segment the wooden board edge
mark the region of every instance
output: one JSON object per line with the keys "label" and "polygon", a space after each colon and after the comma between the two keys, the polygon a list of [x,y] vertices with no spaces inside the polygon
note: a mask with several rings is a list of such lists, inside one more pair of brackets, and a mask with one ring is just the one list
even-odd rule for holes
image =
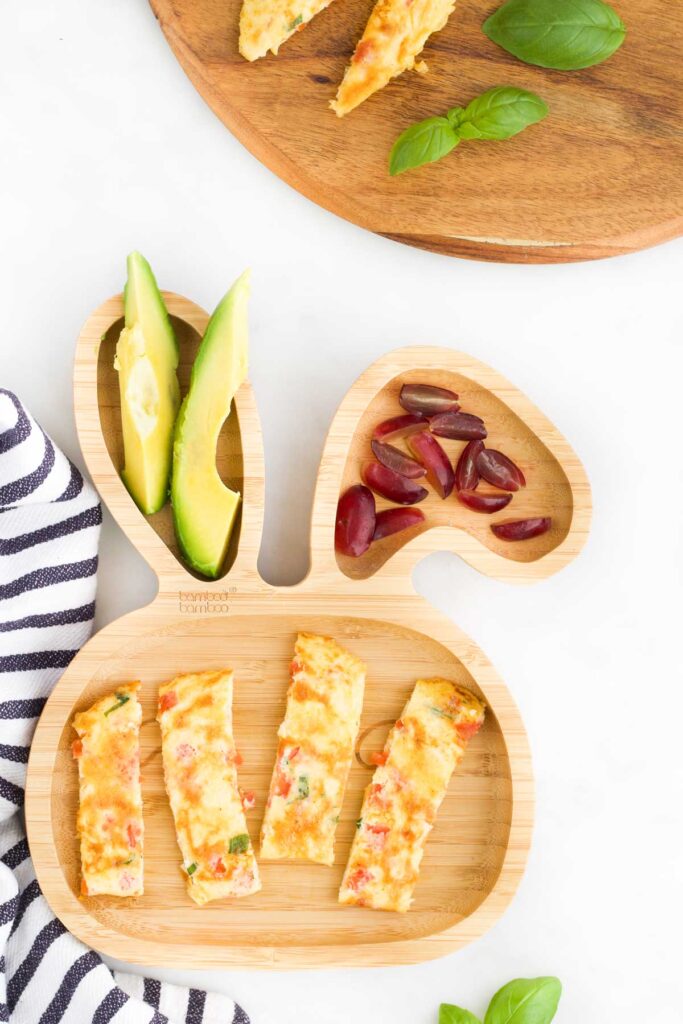
{"label": "wooden board edge", "polygon": [[502,240],[454,236],[450,237],[406,234],[382,231],[375,232],[390,240],[442,255],[482,262],[522,265],[560,265],[601,260],[633,254],[673,240],[683,235],[683,218],[677,218],[642,233],[586,243],[560,242],[546,245],[529,241],[509,242]]}

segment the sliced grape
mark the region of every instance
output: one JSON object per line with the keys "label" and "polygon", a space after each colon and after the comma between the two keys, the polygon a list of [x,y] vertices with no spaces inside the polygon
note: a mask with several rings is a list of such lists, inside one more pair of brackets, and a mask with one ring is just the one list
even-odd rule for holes
{"label": "sliced grape", "polygon": [[449,439],[468,440],[484,439],[488,436],[483,420],[475,415],[459,411],[457,412],[446,412],[433,417],[430,422],[430,429],[435,435]]}
{"label": "sliced grape", "polygon": [[506,507],[512,499],[513,495],[509,493],[505,494],[485,494],[473,491],[464,490],[457,492],[457,496],[462,503],[472,510],[489,514],[496,512]]}
{"label": "sliced grape", "polygon": [[524,540],[539,536],[547,532],[551,526],[551,517],[536,517],[527,519],[496,524],[492,524],[491,528],[495,535],[500,539],[513,541],[518,540]]}
{"label": "sliced grape", "polygon": [[457,411],[460,407],[458,403],[458,395],[447,389],[435,386],[422,384],[406,384],[402,386],[399,398],[400,405],[410,413],[420,414],[426,416],[430,416],[451,411]]}
{"label": "sliced grape", "polygon": [[494,486],[509,491],[516,491],[521,487],[525,487],[526,483],[524,475],[514,462],[501,452],[483,447],[477,456],[476,467],[481,477]]}
{"label": "sliced grape", "polygon": [[371,440],[372,451],[379,462],[403,476],[412,479],[426,476],[426,470],[421,464],[396,447],[376,440]]}
{"label": "sliced grape", "polygon": [[427,480],[443,500],[453,491],[455,475],[450,460],[437,440],[429,432],[421,432],[408,439],[408,445],[415,456],[427,471]]}
{"label": "sliced grape", "polygon": [[376,520],[374,495],[367,487],[358,484],[349,488],[339,499],[335,527],[335,547],[338,552],[358,558],[368,550],[374,533]]}
{"label": "sliced grape", "polygon": [[482,440],[472,440],[464,448],[458,461],[455,472],[455,486],[458,491],[474,491],[478,485],[480,477],[476,462],[478,454],[485,448]]}
{"label": "sliced grape", "polygon": [[429,424],[425,417],[414,414],[406,414],[387,419],[376,426],[373,433],[373,438],[380,441],[385,442],[404,437],[427,428]]}
{"label": "sliced grape", "polygon": [[374,461],[363,466],[362,477],[365,484],[374,491],[389,500],[401,505],[410,505],[418,503],[428,496],[428,490],[414,481],[402,476],[387,467]]}
{"label": "sliced grape", "polygon": [[397,507],[384,510],[377,514],[373,542],[384,538],[424,522],[425,518],[424,513],[416,508]]}

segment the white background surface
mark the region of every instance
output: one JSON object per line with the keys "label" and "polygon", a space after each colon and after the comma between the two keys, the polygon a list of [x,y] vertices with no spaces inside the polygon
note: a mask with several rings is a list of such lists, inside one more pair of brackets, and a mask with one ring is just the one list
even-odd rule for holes
{"label": "white background surface", "polygon": [[[165,973],[175,980],[223,989],[243,1003],[257,1024],[435,1024],[440,1000],[456,1002],[482,1014],[493,990],[513,976],[557,973],[565,984],[557,1024],[670,1024],[681,1019],[680,919],[682,906],[681,593],[683,490],[680,439],[683,318],[683,241],[607,262],[560,267],[522,267],[479,264],[423,253],[371,236],[310,204],[258,164],[222,127],[177,66],[145,1],[3,0],[0,39],[0,285],[2,300],[1,383],[17,390],[54,438],[79,462],[71,401],[71,361],[76,335],[91,309],[123,286],[125,253],[138,247],[148,256],[162,285],[211,308],[245,264],[253,267],[251,371],[265,433],[268,490],[261,572],[274,583],[293,583],[307,568],[307,519],[317,464],[327,425],[346,390],[370,361],[401,343],[439,343],[462,348],[497,367],[546,412],[582,456],[592,482],[595,507],[592,535],[582,556],[558,577],[527,589],[490,582],[447,553],[430,557],[415,572],[417,589],[476,639],[497,666],[521,706],[532,744],[538,788],[537,827],[527,875],[509,912],[481,941],[453,956],[413,968],[289,973]],[[99,624],[148,601],[155,590],[152,574],[107,517],[102,541]]]}

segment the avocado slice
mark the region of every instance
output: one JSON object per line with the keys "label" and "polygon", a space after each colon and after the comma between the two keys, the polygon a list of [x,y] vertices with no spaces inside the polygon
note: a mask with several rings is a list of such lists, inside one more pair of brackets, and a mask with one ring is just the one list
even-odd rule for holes
{"label": "avocado slice", "polygon": [[127,259],[127,281],[124,291],[125,325],[118,340],[114,365],[119,375],[119,380],[124,452],[123,481],[141,511],[148,515],[157,512],[166,502],[171,465],[173,432],[180,401],[180,392],[176,371],[179,355],[177,342],[164,302],[149,264],[139,252],[132,252]]}
{"label": "avocado slice", "polygon": [[247,375],[248,335],[247,311],[250,272],[246,271],[235,283],[219,304],[209,322],[193,365],[189,390],[182,404],[175,428],[171,496],[176,534],[184,557],[194,569],[210,579],[218,577],[225,558],[241,497],[222,482],[216,467],[216,447],[221,427],[230,412],[233,396]]}

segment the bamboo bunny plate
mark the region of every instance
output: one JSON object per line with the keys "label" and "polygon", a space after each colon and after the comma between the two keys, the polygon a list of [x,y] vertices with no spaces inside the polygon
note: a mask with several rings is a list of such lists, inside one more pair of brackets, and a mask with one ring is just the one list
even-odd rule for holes
{"label": "bamboo bunny plate", "polygon": [[[558,72],[525,65],[490,42],[480,27],[502,0],[460,0],[445,29],[431,37],[423,53],[429,74],[405,73],[340,121],[328,107],[375,0],[337,0],[282,46],[280,53],[249,64],[238,53],[239,0],[150,0],[170,46],[194,85],[228,128],[264,164],[307,197],[344,218],[387,237],[446,254],[498,261],[555,263],[617,255],[658,243],[683,233],[683,65],[679,52],[678,7],[662,0],[613,0],[629,31],[623,47],[606,63],[583,71]],[[543,123],[506,142],[466,143],[441,162],[391,179],[387,158],[394,139],[413,122],[466,104],[486,89],[507,84],[537,92],[547,102],[551,113]]]}
{"label": "bamboo bunny plate", "polygon": [[[273,588],[256,571],[264,502],[264,479],[259,422],[251,388],[243,384],[219,442],[218,465],[224,478],[243,492],[242,521],[224,578],[210,583],[193,578],[177,559],[168,508],[148,520],[137,510],[119,478],[122,454],[118,385],[111,363],[122,320],[121,297],[108,300],[88,321],[78,343],[75,376],[76,413],[81,444],[92,477],[116,519],[159,576],[159,592],[151,604],[103,628],[75,657],[48,701],[36,731],[29,763],[26,806],[29,841],[39,882],[54,911],[72,932],[99,950],[129,961],[170,966],[215,967],[227,965],[278,967],[401,964],[437,957],[480,936],[503,912],[521,877],[530,841],[533,813],[531,764],[524,728],[511,696],[482,652],[452,624],[412,591],[409,568],[426,553],[450,545],[478,568],[502,579],[538,579],[556,570],[578,551],[588,526],[589,496],[581,467],[566,443],[520,393],[481,364],[446,349],[405,349],[380,360],[354,385],[333,422],[321,464],[313,511],[311,573],[294,588]],[[284,703],[295,635],[300,629],[330,634],[367,662],[368,674],[358,757],[351,774],[338,831],[335,867],[282,863],[262,863],[263,891],[251,897],[196,907],[187,898],[161,770],[160,739],[155,719],[158,684],[178,673],[229,666],[235,670],[235,737],[244,760],[239,783],[257,794],[257,808],[248,821],[255,840],[265,803]],[[411,367],[418,377],[450,382],[476,400],[539,478],[537,499],[547,501],[558,525],[520,560],[456,518],[450,527],[428,500],[436,525],[400,547],[397,542],[358,566],[336,561],[332,542],[337,496],[351,475],[371,417],[384,408]],[[406,916],[338,906],[336,896],[369,770],[361,762],[381,744],[418,677],[441,675],[475,690],[488,704],[487,718],[453,780],[428,843],[414,906]],[[141,744],[145,829],[145,896],[131,900],[79,897],[79,856],[75,825],[78,795],[77,768],[70,755],[72,715],[123,681],[140,678],[143,712]],[[165,294],[181,346],[181,389],[186,389],[191,362],[208,316],[186,299]]]}

